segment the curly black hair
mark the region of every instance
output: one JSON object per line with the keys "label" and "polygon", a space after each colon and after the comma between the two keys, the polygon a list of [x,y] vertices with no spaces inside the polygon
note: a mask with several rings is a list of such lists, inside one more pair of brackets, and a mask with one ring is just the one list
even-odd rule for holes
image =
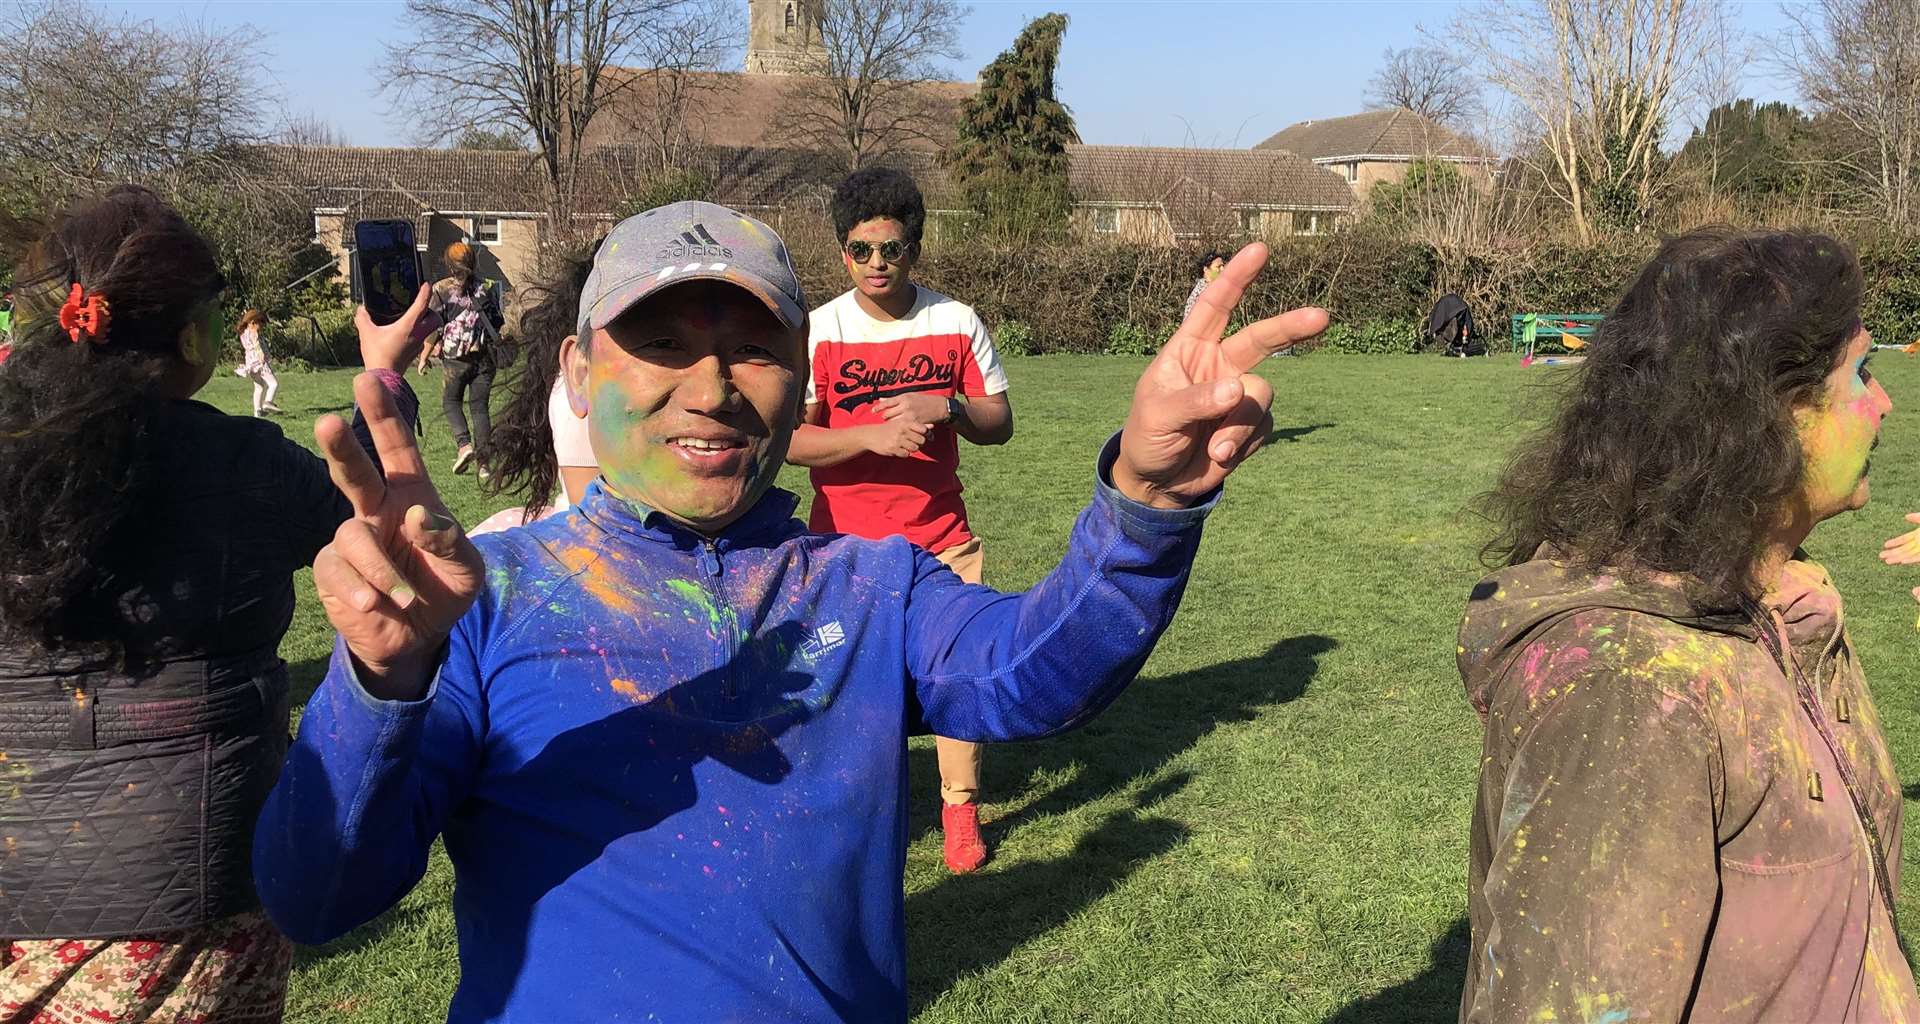
{"label": "curly black hair", "polygon": [[580,300],[601,240],[596,240],[583,250],[560,255],[547,279],[522,293],[530,304],[519,320],[521,355],[518,369],[506,382],[511,397],[494,419],[485,460],[492,477],[487,492],[524,497],[527,523],[536,518],[552,504],[559,477],[549,413],[549,398],[559,375],[559,357],[563,341],[575,333]]}
{"label": "curly black hair", "polygon": [[899,222],[905,227],[907,244],[918,246],[922,239],[926,216],[923,196],[912,178],[903,171],[889,168],[869,168],[853,172],[838,185],[831,196],[830,207],[837,238],[844,243],[853,229],[861,223],[878,218],[889,218]]}
{"label": "curly black hair", "polygon": [[[148,481],[139,479],[142,452],[154,414],[163,401],[156,389],[177,364],[180,333],[216,303],[226,286],[211,246],[157,195],[144,188],[123,185],[96,199],[80,202],[49,223],[8,218],[0,221],[0,243],[19,269],[14,349],[0,376],[0,532],[0,633],[49,648],[97,646],[104,555],[116,531],[138,506]],[[76,342],[59,324],[59,311],[74,284],[108,302],[110,319],[105,337]]]}
{"label": "curly black hair", "polygon": [[1483,506],[1502,531],[1486,550],[1489,561],[1516,564],[1530,560],[1542,543],[1551,544],[1586,570],[1675,573],[1687,578],[1696,599],[1724,608],[1765,590],[1756,576],[1766,537],[1802,485],[1805,466],[1793,412],[1824,403],[1826,378],[1837,368],[1859,326],[1864,281],[1857,259],[1845,245],[1824,234],[1744,231],[1712,226],[1667,241],[1636,277],[1596,331],[1589,353],[1550,426],[1522,447]]}
{"label": "curly black hair", "polygon": [[1228,260],[1228,256],[1216,250],[1210,250],[1198,258],[1195,265],[1195,272],[1197,277],[1204,277],[1207,270],[1215,260],[1223,261]]}

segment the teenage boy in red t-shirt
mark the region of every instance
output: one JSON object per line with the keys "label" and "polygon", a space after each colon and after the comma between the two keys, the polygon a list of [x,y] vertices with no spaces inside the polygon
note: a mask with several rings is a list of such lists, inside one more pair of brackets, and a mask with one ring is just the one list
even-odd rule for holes
{"label": "teenage boy in red t-shirt", "polygon": [[[830,207],[853,288],[811,313],[811,367],[804,424],[793,437],[788,461],[810,467],[815,491],[810,528],[873,538],[900,535],[928,550],[968,582],[981,583],[983,545],[970,529],[957,472],[959,436],[979,445],[1005,444],[1013,433],[1006,379],[984,326],[970,307],[911,282],[925,221],[924,201],[912,178],[894,169],[856,171],[835,190]],[[956,874],[972,871],[985,862],[988,852],[979,830],[980,744],[937,737],[945,861]]]}

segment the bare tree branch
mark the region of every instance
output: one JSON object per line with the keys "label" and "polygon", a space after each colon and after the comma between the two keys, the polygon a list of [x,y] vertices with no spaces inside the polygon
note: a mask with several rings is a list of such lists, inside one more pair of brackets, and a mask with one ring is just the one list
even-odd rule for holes
{"label": "bare tree branch", "polygon": [[1638,218],[1649,212],[1661,164],[1656,157],[1666,129],[1678,112],[1698,102],[1709,89],[1713,46],[1728,35],[1720,0],[1485,0],[1458,11],[1446,37],[1465,50],[1487,84],[1508,98],[1558,179],[1553,187],[1568,204],[1581,239],[1591,238],[1594,212],[1590,201],[1599,197],[1618,207],[1631,202]]}
{"label": "bare tree branch", "polygon": [[583,150],[582,141],[593,122],[644,75],[610,74],[613,69],[676,52],[660,40],[677,33],[701,0],[407,0],[408,24],[414,27],[412,38],[388,48],[383,69],[396,113],[409,119],[419,140],[438,145],[476,128],[529,139],[543,171],[555,224],[569,226]]}
{"label": "bare tree branch", "polygon": [[1478,82],[1460,59],[1447,51],[1425,45],[1397,50],[1387,49],[1383,56],[1384,63],[1368,83],[1367,100],[1377,108],[1403,107],[1448,127],[1462,128],[1481,108]]}
{"label": "bare tree branch", "polygon": [[1779,56],[1815,114],[1844,126],[1852,144],[1832,154],[1828,161],[1856,184],[1863,199],[1891,224],[1908,226],[1920,221],[1920,6],[1909,0],[1814,0],[1803,7],[1785,9],[1794,26]]}
{"label": "bare tree branch", "polygon": [[946,110],[930,91],[916,86],[943,79],[939,62],[961,59],[957,30],[969,11],[952,0],[823,0],[817,5],[821,49],[811,69],[791,93],[778,121],[787,136],[804,147],[840,154],[851,169],[916,141],[944,142],[958,111]]}
{"label": "bare tree branch", "polygon": [[348,146],[348,141],[343,133],[331,123],[313,112],[290,117],[276,135],[277,142],[292,145],[325,146]]}
{"label": "bare tree branch", "polygon": [[61,192],[116,181],[143,181],[190,171],[227,150],[262,139],[262,113],[271,98],[260,89],[257,39],[247,28],[216,31],[198,25],[166,29],[152,22],[117,19],[70,0],[18,6],[0,24],[10,47],[0,66],[0,120],[9,126],[0,158],[10,173],[39,178]]}
{"label": "bare tree branch", "polygon": [[731,63],[738,53],[738,31],[733,6],[724,0],[697,0],[635,48],[643,68],[626,72],[634,77],[627,96],[615,113],[628,141],[640,151],[647,175],[656,179],[685,174],[701,144],[694,126],[729,101],[736,91],[734,76],[716,72]]}

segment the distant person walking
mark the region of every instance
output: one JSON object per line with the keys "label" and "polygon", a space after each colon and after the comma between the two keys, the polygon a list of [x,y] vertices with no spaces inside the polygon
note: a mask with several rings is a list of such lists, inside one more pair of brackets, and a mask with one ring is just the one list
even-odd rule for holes
{"label": "distant person walking", "polygon": [[1225,266],[1225,258],[1219,251],[1209,251],[1198,261],[1197,268],[1198,277],[1184,305],[1182,315],[1183,320],[1190,315],[1196,302],[1211,282],[1215,280]]}
{"label": "distant person walking", "polygon": [[234,370],[235,374],[253,382],[252,415],[259,417],[265,412],[280,414],[285,413],[275,402],[279,384],[268,362],[260,336],[260,329],[267,319],[258,309],[250,309],[243,314],[238,324],[238,334],[243,352],[243,363]]}
{"label": "distant person walking", "polygon": [[[496,370],[494,342],[503,317],[475,270],[477,254],[472,245],[457,241],[446,248],[443,259],[449,275],[434,284],[429,308],[440,315],[444,324],[436,340],[431,340],[419,363],[422,371],[436,353],[443,361],[444,380],[442,399],[443,412],[458,449],[452,468],[456,474],[465,473],[488,444],[491,427],[489,401]],[[483,461],[477,475],[487,479],[488,473]]]}

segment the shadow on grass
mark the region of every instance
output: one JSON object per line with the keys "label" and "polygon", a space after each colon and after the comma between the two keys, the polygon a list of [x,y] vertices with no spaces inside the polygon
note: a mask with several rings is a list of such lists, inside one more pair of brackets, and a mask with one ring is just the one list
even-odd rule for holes
{"label": "shadow on grass", "polygon": [[362,926],[333,941],[320,946],[295,945],[294,966],[297,971],[334,957],[351,954],[380,943],[391,933],[407,931],[417,926],[432,913],[432,907],[415,904],[389,910]]}
{"label": "shadow on grass", "polygon": [[1336,423],[1320,423],[1293,427],[1277,427],[1265,438],[1265,444],[1271,445],[1282,441],[1296,442],[1301,438],[1321,430],[1336,427]]}
{"label": "shadow on grass", "polygon": [[[1069,774],[1069,780],[1015,813],[988,825],[989,842],[997,842],[1022,824],[1069,811],[1159,772],[1221,724],[1254,719],[1263,708],[1299,698],[1318,669],[1318,658],[1338,646],[1336,639],[1306,634],[1278,641],[1265,654],[1134,685],[1107,713],[1079,731],[1039,743],[994,745],[986,751],[988,780],[1026,778],[1025,787],[1050,774]],[[1152,815],[1149,808],[1185,786],[1190,776],[1178,772],[1147,787],[1128,809],[1107,815],[1060,858],[947,878],[907,899],[909,994],[914,1013],[939,997],[960,978],[999,963],[1016,948],[1063,923],[1123,883],[1141,864],[1165,854],[1187,838],[1187,828],[1174,820]],[[910,799],[910,836],[936,828],[936,767],[932,750],[914,750],[910,759],[911,792],[928,799]]]}
{"label": "shadow on grass", "polygon": [[1457,918],[1445,934],[1431,945],[1429,966],[1415,977],[1345,1006],[1327,1019],[1327,1024],[1451,1024],[1458,1020],[1467,959],[1471,951],[1470,927],[1467,917]]}

